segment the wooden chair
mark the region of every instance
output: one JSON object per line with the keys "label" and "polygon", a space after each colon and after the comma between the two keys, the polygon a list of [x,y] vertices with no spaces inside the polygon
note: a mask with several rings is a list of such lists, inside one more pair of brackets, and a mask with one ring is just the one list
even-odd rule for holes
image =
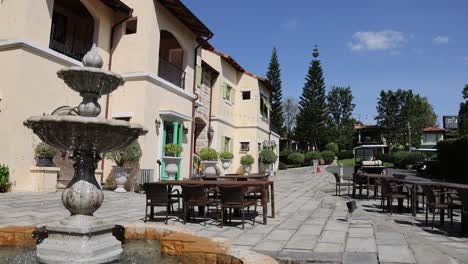
{"label": "wooden chair", "polygon": [[165,223],[168,224],[168,219],[171,209],[174,211],[173,205],[176,203],[178,204],[178,208],[180,211],[180,206],[179,193],[178,189],[173,191],[169,189],[169,186],[165,185],[161,185],[146,183],[142,186],[145,191],[146,198],[145,217],[144,222],[146,223],[148,219],[148,207],[150,207],[150,213],[151,211],[150,219],[154,219],[154,207],[166,207],[166,218]]}
{"label": "wooden chair", "polygon": [[187,215],[188,211],[193,211],[194,207],[197,206],[203,209],[203,214],[204,224],[206,227],[206,217],[210,206],[215,206],[218,215],[218,200],[214,194],[211,198],[209,194],[211,190],[206,187],[202,185],[183,185],[182,188],[184,223],[186,223]]}
{"label": "wooden chair", "polygon": [[[406,199],[408,208],[410,207],[411,193],[411,191],[406,185],[400,184],[395,183],[388,180],[383,179],[380,181],[381,185],[381,204],[383,212],[385,212],[385,200],[387,200],[387,204],[390,208],[390,212],[392,215],[393,211],[393,200],[402,200]],[[406,189],[406,192],[402,190],[402,189]]]}
{"label": "wooden chair", "polygon": [[[244,198],[249,192],[247,186],[237,185],[233,185],[231,186],[218,186],[221,200],[221,227],[223,227],[224,221],[224,210],[228,208],[230,212],[229,216],[230,216],[229,220],[232,221],[232,216],[231,209],[240,209],[242,218],[242,229],[244,229],[245,215],[245,207],[249,210],[250,206],[254,206],[254,212],[256,212],[257,206],[257,200],[251,200]],[[252,220],[252,225],[256,224],[255,223],[255,215]]]}
{"label": "wooden chair", "polygon": [[337,196],[341,196],[341,186],[347,186],[348,196],[350,193],[350,187],[354,184],[350,181],[344,180],[344,179],[342,180],[338,173],[333,173],[334,177],[335,177],[336,185],[336,194]]}
{"label": "wooden chair", "polygon": [[[455,203],[453,197],[454,193],[449,191],[450,192],[444,192],[436,190],[433,187],[426,185],[421,186],[426,197],[426,215],[425,222],[428,226],[428,217],[429,209],[433,210],[432,211],[432,229],[434,228],[435,216],[436,210],[448,210],[449,215],[452,225],[453,223],[453,209],[462,209],[461,203]],[[444,196],[447,198],[447,201],[441,197]]]}

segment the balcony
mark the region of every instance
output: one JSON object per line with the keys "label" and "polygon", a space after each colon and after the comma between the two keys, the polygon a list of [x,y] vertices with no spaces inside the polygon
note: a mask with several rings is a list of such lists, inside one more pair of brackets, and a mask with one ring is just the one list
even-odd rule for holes
{"label": "balcony", "polygon": [[63,44],[59,42],[52,39],[50,41],[50,49],[54,50],[60,53],[70,57],[79,61],[81,61],[84,56],[90,49],[92,45],[92,42],[73,40],[73,43],[69,44]]}
{"label": "balcony", "polygon": [[160,58],[159,61],[159,65],[158,76],[171,83],[183,89],[184,89],[185,83],[185,77],[186,73],[181,69],[174,65]]}

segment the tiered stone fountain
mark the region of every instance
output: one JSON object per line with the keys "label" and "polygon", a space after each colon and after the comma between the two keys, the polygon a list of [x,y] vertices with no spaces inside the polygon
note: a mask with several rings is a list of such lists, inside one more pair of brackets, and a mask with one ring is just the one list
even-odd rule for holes
{"label": "tiered stone fountain", "polygon": [[71,67],[60,70],[57,75],[73,90],[79,93],[83,100],[75,110],[66,115],[33,116],[23,123],[34,132],[44,142],[59,149],[73,151],[74,171],[74,177],[62,194],[62,202],[71,215],[55,225],[47,225],[48,238],[37,246],[37,256],[40,262],[47,263],[104,263],[113,261],[119,258],[122,252],[121,244],[112,234],[113,225],[92,215],[101,205],[104,199],[104,194],[95,177],[95,172],[101,153],[107,152],[125,147],[147,132],[142,126],[124,121],[104,119],[97,117],[102,110],[97,100],[102,96],[112,92],[124,83],[123,78],[118,74],[101,69],[103,62],[95,46],[83,58],[83,67]]}

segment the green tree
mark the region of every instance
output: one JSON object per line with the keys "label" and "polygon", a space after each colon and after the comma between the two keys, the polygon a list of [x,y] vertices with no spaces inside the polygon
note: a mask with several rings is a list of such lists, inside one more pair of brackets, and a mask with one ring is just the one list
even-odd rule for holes
{"label": "green tree", "polygon": [[[415,95],[412,90],[405,90],[399,89],[395,92],[390,90],[386,91],[382,90],[380,96],[377,106],[377,114],[376,118],[377,124],[384,127],[387,140],[391,149],[396,145],[408,146],[409,142],[413,146],[418,146],[420,143],[421,133],[423,128],[431,126],[435,126],[437,118],[432,106],[428,101],[426,97],[423,97],[417,94]],[[409,141],[411,137],[411,143]]]}
{"label": "green tree", "polygon": [[332,140],[338,143],[340,149],[351,149],[353,145],[353,140],[354,128],[353,126],[354,122],[352,118],[352,113],[355,107],[353,100],[354,98],[350,87],[332,87],[328,94],[327,98],[328,108],[330,115],[330,125],[329,132]]}
{"label": "green tree", "polygon": [[468,135],[468,85],[465,85],[465,86],[462,92],[463,98],[465,101],[460,104],[459,115],[458,113],[459,123],[459,136]]}
{"label": "green tree", "polygon": [[299,104],[299,113],[296,120],[296,137],[303,146],[311,146],[318,150],[321,147],[326,143],[328,118],[328,114],[325,90],[325,83],[323,75],[321,63],[319,59],[319,53],[316,46],[313,51],[313,59],[309,67]]}
{"label": "green tree", "polygon": [[286,130],[288,138],[290,138],[293,134],[294,129],[296,124],[296,117],[298,113],[298,105],[294,99],[295,98],[289,97],[284,100],[283,105],[285,125]]}
{"label": "green tree", "polygon": [[266,76],[267,77],[267,81],[271,89],[272,94],[271,97],[271,116],[270,121],[272,130],[277,133],[283,135],[285,131],[282,104],[282,89],[281,74],[280,65],[278,59],[277,52],[276,48],[273,48],[271,59]]}

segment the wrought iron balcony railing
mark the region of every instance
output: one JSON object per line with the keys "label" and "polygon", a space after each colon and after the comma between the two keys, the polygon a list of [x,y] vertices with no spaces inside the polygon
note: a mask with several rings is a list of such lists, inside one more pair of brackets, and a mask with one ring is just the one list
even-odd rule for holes
{"label": "wrought iron balcony railing", "polygon": [[159,65],[158,76],[183,89],[184,89],[185,82],[185,78],[186,72],[174,65],[160,58],[159,61]]}

